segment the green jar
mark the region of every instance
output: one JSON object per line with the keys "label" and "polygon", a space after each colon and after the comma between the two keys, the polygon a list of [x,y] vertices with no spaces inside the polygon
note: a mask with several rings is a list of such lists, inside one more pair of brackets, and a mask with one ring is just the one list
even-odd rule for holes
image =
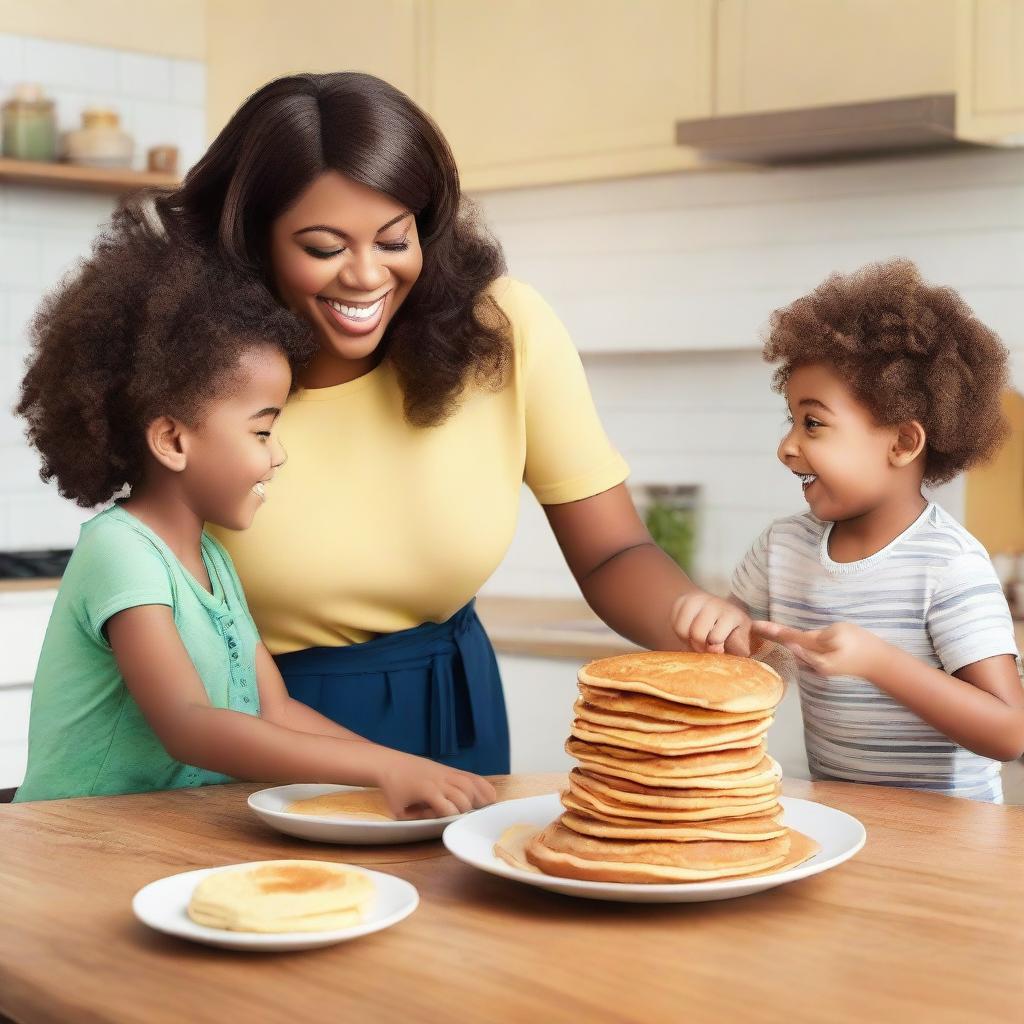
{"label": "green jar", "polygon": [[44,97],[42,89],[39,85],[23,84],[16,87],[12,98],[2,106],[2,152],[4,157],[36,161],[52,162],[57,158],[57,129],[54,102]]}

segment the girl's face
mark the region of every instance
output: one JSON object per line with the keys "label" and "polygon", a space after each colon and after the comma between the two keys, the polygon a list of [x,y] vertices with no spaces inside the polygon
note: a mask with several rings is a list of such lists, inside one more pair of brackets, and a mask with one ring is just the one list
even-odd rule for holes
{"label": "girl's face", "polygon": [[243,530],[250,526],[258,509],[269,498],[268,485],[276,470],[285,461],[284,451],[274,433],[275,424],[288,396],[291,382],[291,370],[285,357],[278,349],[268,346],[247,350],[240,358],[234,387],[208,404],[198,425],[185,431],[182,440],[186,457],[182,478],[188,504],[204,520],[233,530]]}
{"label": "girl's face", "polygon": [[311,184],[295,203],[272,223],[270,234],[270,263],[274,283],[283,303],[313,326],[321,349],[301,376],[305,387],[322,387],[347,381],[365,373],[378,362],[374,355],[388,326],[418,278],[423,265],[414,214],[392,198],[353,181],[334,171],[327,171]]}
{"label": "girl's face", "polygon": [[836,372],[824,365],[812,364],[796,368],[789,378],[786,395],[792,425],[780,444],[777,453],[784,465],[801,478],[803,492],[813,514],[823,521],[840,521],[861,515],[882,504],[892,492],[894,474],[897,470],[892,458],[899,428],[878,426],[869,411],[859,402]]}

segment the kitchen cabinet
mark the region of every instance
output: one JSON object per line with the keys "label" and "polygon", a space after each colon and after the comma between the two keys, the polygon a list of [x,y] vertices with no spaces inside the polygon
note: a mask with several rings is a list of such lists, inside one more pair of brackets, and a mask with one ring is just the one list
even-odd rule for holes
{"label": "kitchen cabinet", "polygon": [[721,166],[674,140],[676,122],[923,97],[956,97],[956,138],[999,145],[1024,142],[1024,0],[601,0],[518,0],[510,5],[466,0],[386,0],[370,5],[352,0],[295,0],[284,8],[268,0],[219,0],[207,8],[208,120],[212,137],[248,94],[274,77],[299,71],[362,70],[381,76],[412,96],[436,119],[452,146],[467,190],[480,190],[609,178]]}
{"label": "kitchen cabinet", "polygon": [[0,789],[15,787],[23,781],[27,757],[31,687],[50,614],[57,594],[54,581],[0,581],[0,649],[3,653],[0,663]]}
{"label": "kitchen cabinet", "polygon": [[1024,143],[1024,2],[1020,0],[965,0],[957,7],[957,131],[961,138],[981,142],[1011,145]]}
{"label": "kitchen cabinet", "polygon": [[207,125],[210,139],[216,135],[248,95],[275,78],[301,72],[366,71],[384,79],[418,100],[416,79],[418,26],[421,14],[419,0],[291,0],[286,5],[273,0],[217,0],[207,5]]}
{"label": "kitchen cabinet", "polygon": [[522,0],[509,4],[481,3],[477,0],[438,0],[425,4],[420,47],[422,100],[451,142],[466,188],[492,188],[675,170],[696,164],[694,153],[674,144],[674,123],[681,118],[707,116],[711,111],[711,53],[714,4],[709,0],[606,0],[598,5],[589,0]]}
{"label": "kitchen cabinet", "polygon": [[956,87],[956,0],[719,0],[716,6],[715,89],[715,115],[733,115],[953,92]]}

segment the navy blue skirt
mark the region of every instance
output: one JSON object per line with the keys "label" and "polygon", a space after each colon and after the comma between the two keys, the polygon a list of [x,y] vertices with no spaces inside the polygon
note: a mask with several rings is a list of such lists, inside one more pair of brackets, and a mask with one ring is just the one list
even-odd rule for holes
{"label": "navy blue skirt", "polygon": [[481,775],[509,773],[509,735],[502,685],[493,647],[475,611],[475,601],[471,601],[443,624],[429,623],[348,646],[311,648],[275,657],[290,695],[341,725],[374,742]]}

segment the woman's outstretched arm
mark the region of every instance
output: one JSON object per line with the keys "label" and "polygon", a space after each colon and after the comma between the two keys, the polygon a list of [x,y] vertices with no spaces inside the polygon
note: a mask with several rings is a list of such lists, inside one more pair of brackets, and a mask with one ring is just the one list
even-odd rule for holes
{"label": "woman's outstretched arm", "polygon": [[749,616],[735,603],[712,596],[696,586],[675,562],[656,545],[639,516],[626,486],[621,484],[594,496],[574,502],[543,507],[567,562],[588,604],[612,629],[641,646],[656,650],[724,651],[745,656],[750,654]]}

